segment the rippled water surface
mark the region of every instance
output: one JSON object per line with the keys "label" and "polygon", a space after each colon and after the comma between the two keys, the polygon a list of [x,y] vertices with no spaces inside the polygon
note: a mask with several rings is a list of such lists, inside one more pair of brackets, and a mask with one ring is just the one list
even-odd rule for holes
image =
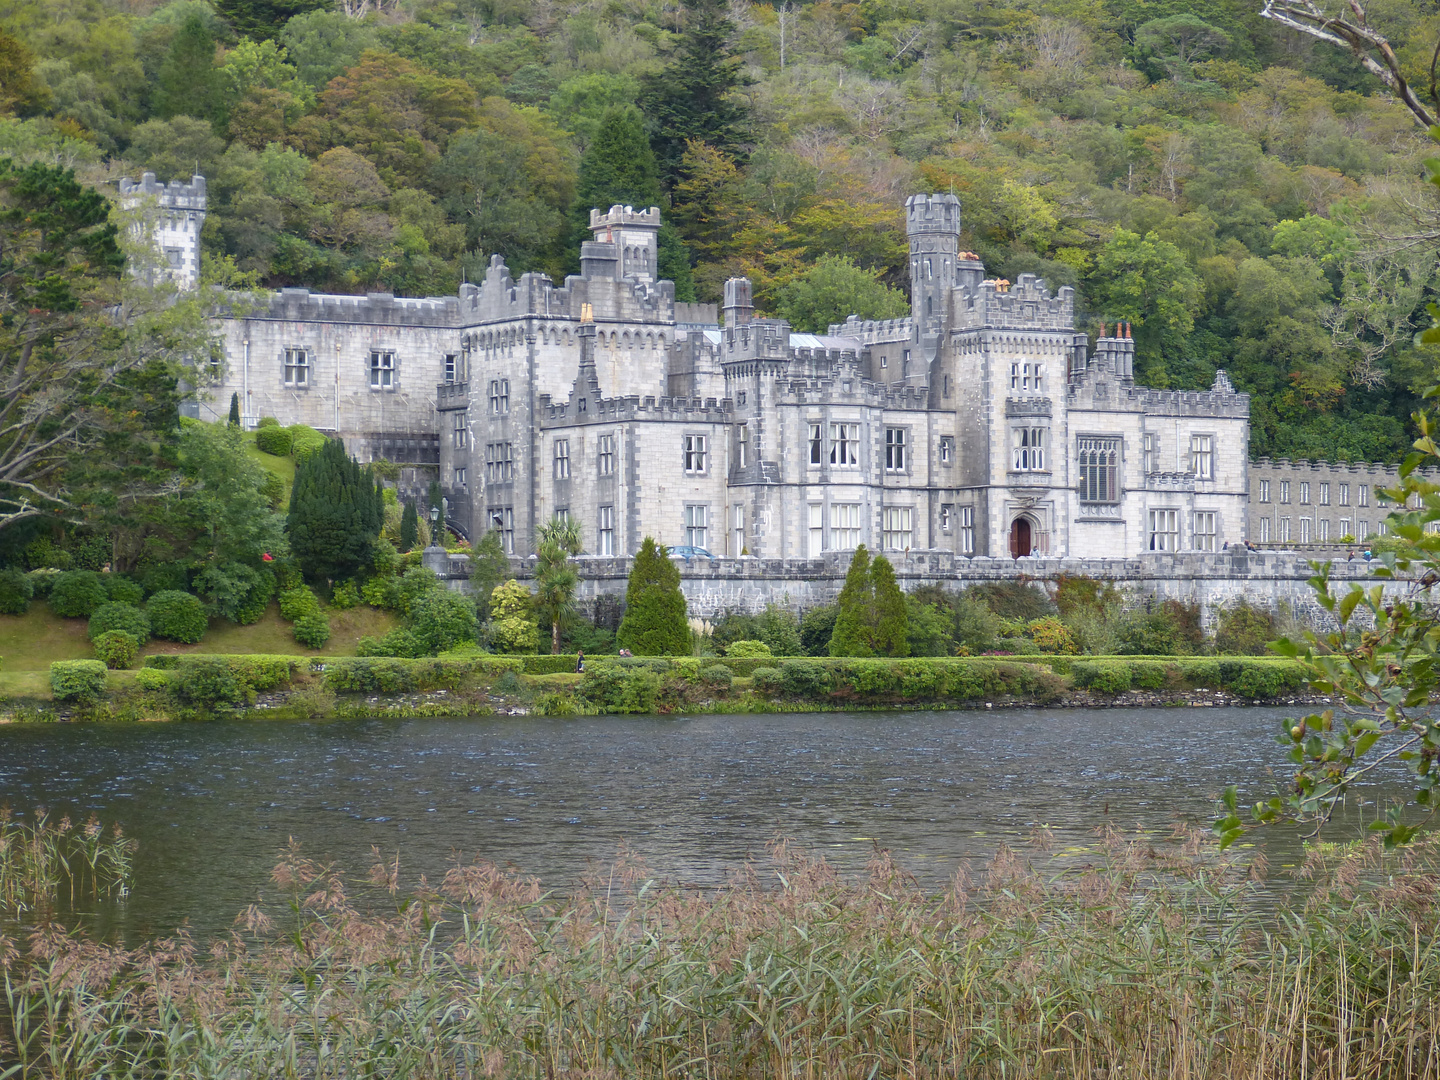
{"label": "rippled water surface", "polygon": [[[237,911],[269,888],[268,873],[287,837],[297,837],[311,856],[333,858],[358,875],[368,866],[371,845],[399,855],[405,877],[440,874],[455,854],[514,864],[559,889],[627,842],[664,876],[708,884],[781,833],[848,869],[861,867],[875,844],[888,848],[925,882],[940,884],[967,858],[983,857],[1042,823],[1053,827],[1060,849],[1090,845],[1096,825],[1163,828],[1179,817],[1207,823],[1223,785],[1236,781],[1252,799],[1274,789],[1266,766],[1284,772],[1283,751],[1272,739],[1285,710],[1190,708],[1185,709],[1035,710],[577,719],[498,718],[345,722],[15,726],[0,729],[0,797],[19,811],[45,804],[54,811],[119,821],[140,842],[135,893],[122,910],[104,913],[130,935],[165,931],[187,919],[202,932],[223,929]],[[1267,839],[1272,861],[1293,859],[1299,841],[1281,834]]]}

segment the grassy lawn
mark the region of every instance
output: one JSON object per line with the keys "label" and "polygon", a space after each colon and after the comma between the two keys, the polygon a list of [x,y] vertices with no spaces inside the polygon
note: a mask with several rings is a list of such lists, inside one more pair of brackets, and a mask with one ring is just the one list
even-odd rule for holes
{"label": "grassy lawn", "polygon": [[[260,653],[310,655],[354,655],[360,636],[380,636],[399,624],[395,615],[364,606],[349,610],[328,612],[333,634],[323,650],[308,650],[296,642],[290,632],[290,624],[280,619],[277,605],[272,603],[263,619],[246,627],[214,619],[204,639],[194,646],[153,639],[142,652],[146,654],[233,653]],[[0,675],[47,671],[52,660],[92,658],[93,654],[87,635],[87,619],[64,619],[54,615],[43,601],[36,601],[25,616],[0,616]],[[0,689],[9,690],[8,684],[0,682]]]}
{"label": "grassy lawn", "polygon": [[295,475],[295,463],[292,457],[277,457],[259,450],[256,444],[256,432],[245,432],[245,453],[253,460],[269,471],[278,475],[285,485],[285,499],[280,509],[287,510]]}

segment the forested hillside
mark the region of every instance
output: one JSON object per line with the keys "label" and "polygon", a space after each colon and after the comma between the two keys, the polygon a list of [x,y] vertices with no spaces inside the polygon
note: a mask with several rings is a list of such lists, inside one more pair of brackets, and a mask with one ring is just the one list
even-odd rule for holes
{"label": "forested hillside", "polygon": [[[619,201],[665,208],[662,267],[684,296],[714,300],[727,276],[749,274],[759,306],[812,330],[852,310],[878,317],[905,312],[903,198],[913,191],[953,191],[963,201],[965,243],[1000,277],[1032,272],[1080,290],[1082,325],[1132,319],[1142,380],[1165,387],[1207,387],[1219,366],[1254,397],[1253,453],[1380,460],[1400,456],[1417,389],[1440,379],[1436,351],[1411,344],[1435,282],[1437,212],[1420,161],[1435,149],[1413,119],[1352,56],[1261,19],[1258,0],[861,0],[757,4],[729,0],[0,0],[0,153],[70,164],[96,184],[150,168],[163,180],[199,172],[210,178],[211,210],[203,238],[214,275],[342,291],[450,292],[498,252],[513,270],[574,271],[587,209]],[[1440,18],[1431,3],[1383,0],[1369,9],[1419,86],[1426,86]]]}

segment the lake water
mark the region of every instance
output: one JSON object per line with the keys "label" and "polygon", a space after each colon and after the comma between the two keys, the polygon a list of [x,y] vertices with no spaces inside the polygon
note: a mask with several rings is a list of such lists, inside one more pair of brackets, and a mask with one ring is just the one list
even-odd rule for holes
{"label": "lake water", "polygon": [[[878,843],[927,884],[943,884],[964,860],[988,857],[999,843],[1022,841],[1036,824],[1053,828],[1057,850],[1083,853],[1101,823],[1163,830],[1182,817],[1208,826],[1223,785],[1235,781],[1251,799],[1270,793],[1288,767],[1273,737],[1289,709],[1175,708],[1171,709],[1033,710],[574,719],[504,718],[114,725],[17,725],[0,729],[0,798],[20,812],[42,805],[79,819],[94,811],[139,840],[134,896],[97,914],[101,925],[131,938],[169,930],[187,920],[204,935],[226,928],[237,911],[271,890],[267,876],[288,836],[301,840],[308,855],[335,859],[357,877],[367,869],[372,844],[401,859],[402,878],[438,878],[455,855],[511,863],[559,889],[628,842],[660,875],[708,885],[782,834],[849,870],[860,868]],[[1295,861],[1300,845],[1295,834],[1267,836],[1272,865]]]}

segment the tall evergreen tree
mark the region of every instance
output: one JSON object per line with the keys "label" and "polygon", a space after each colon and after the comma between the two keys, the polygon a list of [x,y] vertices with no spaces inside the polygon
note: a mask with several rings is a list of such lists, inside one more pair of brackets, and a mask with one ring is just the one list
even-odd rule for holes
{"label": "tall evergreen tree", "polygon": [[882,656],[909,656],[908,618],[904,595],[897,583],[892,564],[881,554],[872,561],[866,546],[860,545],[853,556],[839,600],[839,609],[829,647],[830,655],[859,657]]}
{"label": "tall evergreen tree", "polygon": [[240,407],[238,393],[232,393],[227,423],[229,427],[238,428],[241,426],[241,420]]}
{"label": "tall evergreen tree", "polygon": [[[569,254],[572,270],[578,270],[579,244],[593,238],[589,230],[590,209],[607,210],[615,204],[644,208],[667,205],[642,115],[631,105],[609,107],[603,116],[596,136],[581,158],[575,201],[572,209]],[[664,213],[658,241],[657,270],[659,278],[675,281],[677,300],[693,301],[695,297],[689,252],[673,225],[665,221]]]}
{"label": "tall evergreen tree", "polygon": [[403,510],[399,530],[400,550],[405,551],[412,551],[418,543],[419,535],[418,515],[413,501],[407,500]]}
{"label": "tall evergreen tree", "polygon": [[681,591],[678,567],[669,559],[665,549],[647,536],[634,560],[627,587],[625,613],[617,633],[617,645],[639,655],[689,655],[692,648],[692,638],[686,615],[686,601]]}
{"label": "tall evergreen tree", "polygon": [[298,461],[287,524],[292,551],[304,574],[313,581],[334,581],[350,577],[373,562],[374,550],[384,519],[382,490],[378,481],[347,454],[340,440],[328,440],[322,448]]}
{"label": "tall evergreen tree", "polygon": [[678,179],[688,140],[699,140],[732,157],[740,156],[746,136],[747,118],[744,108],[735,99],[732,92],[749,82],[742,68],[742,59],[731,47],[737,30],[730,18],[728,0],[685,0],[686,26],[670,63],[646,81],[643,105],[653,127],[652,141],[664,183],[671,190]]}
{"label": "tall evergreen tree", "polygon": [[182,24],[172,39],[169,51],[159,69],[153,100],[153,111],[161,119],[182,115],[208,119],[216,114],[219,79],[215,64],[216,42],[204,19],[197,13],[192,13]]}

